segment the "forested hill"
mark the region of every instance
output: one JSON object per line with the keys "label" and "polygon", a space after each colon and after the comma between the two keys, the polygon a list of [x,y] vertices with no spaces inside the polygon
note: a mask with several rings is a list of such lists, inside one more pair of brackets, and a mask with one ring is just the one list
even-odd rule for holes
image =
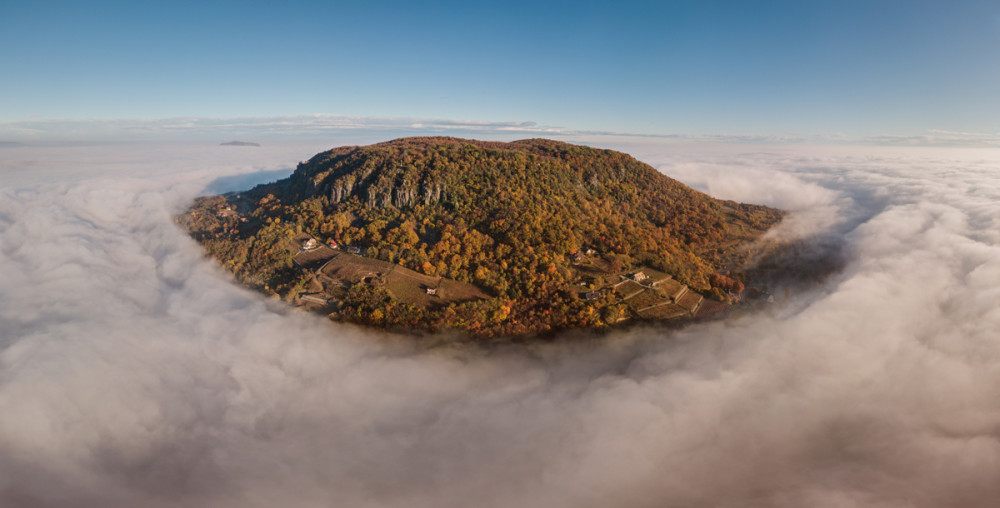
{"label": "forested hill", "polygon": [[233,260],[233,269],[246,280],[273,260],[254,259],[265,255],[258,241],[267,228],[288,228],[323,241],[365,248],[365,256],[400,265],[418,272],[475,284],[502,301],[527,308],[562,298],[567,287],[579,281],[581,274],[573,267],[573,257],[584,250],[600,258],[608,273],[639,267],[655,268],[705,294],[710,290],[709,278],[739,246],[780,220],[781,212],[765,207],[717,200],[688,187],[624,153],[542,139],[531,139],[505,143],[435,137],[399,139],[373,145],[334,148],[300,164],[287,180],[255,188],[240,197],[251,221],[240,226],[238,234],[213,239],[246,244],[210,248],[220,258]]}

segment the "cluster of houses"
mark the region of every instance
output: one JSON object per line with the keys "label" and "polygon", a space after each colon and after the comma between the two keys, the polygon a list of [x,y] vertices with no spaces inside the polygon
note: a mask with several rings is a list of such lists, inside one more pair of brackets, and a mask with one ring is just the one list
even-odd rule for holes
{"label": "cluster of houses", "polygon": [[[315,250],[321,247],[323,245],[311,236],[301,241],[300,248],[300,252],[307,252]],[[356,255],[364,255],[364,251],[361,247],[355,246],[347,246],[345,252]],[[332,239],[328,241],[327,246],[332,249],[338,250],[342,247],[334,240]]]}
{"label": "cluster of houses", "polygon": [[[310,237],[302,242],[301,251],[307,251],[316,249],[320,247],[320,244],[314,238]],[[339,249],[338,243],[334,240],[330,240],[327,245],[332,249]],[[348,251],[352,253],[357,253],[352,251],[352,249],[358,249],[355,247],[349,247]]]}
{"label": "cluster of houses", "polygon": [[585,261],[587,256],[593,256],[597,254],[597,252],[589,248],[587,248],[573,253],[570,257],[572,262],[577,263],[581,263]]}
{"label": "cluster of houses", "polygon": [[[301,252],[314,250],[320,247],[320,243],[314,238],[310,237],[301,242]],[[346,252],[357,255],[363,255],[363,249],[357,246],[347,246]],[[331,239],[328,243],[328,248],[339,250],[340,246],[336,241]]]}
{"label": "cluster of houses", "polygon": [[239,212],[235,210],[230,206],[226,206],[223,208],[221,207],[217,210],[216,215],[221,218],[231,217],[237,217],[240,222],[248,222],[247,218],[242,216]]}

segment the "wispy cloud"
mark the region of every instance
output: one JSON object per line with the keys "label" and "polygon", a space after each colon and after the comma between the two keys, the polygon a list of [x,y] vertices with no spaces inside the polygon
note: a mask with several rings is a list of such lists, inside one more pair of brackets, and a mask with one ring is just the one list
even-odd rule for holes
{"label": "wispy cloud", "polygon": [[1000,146],[1000,133],[983,133],[967,132],[932,129],[921,135],[902,135],[884,134],[868,136],[863,140],[874,144],[885,145],[910,146],[972,146],[991,147]]}
{"label": "wispy cloud", "polygon": [[132,139],[166,135],[172,137],[201,137],[234,135],[255,136],[297,136],[324,135],[341,132],[384,132],[410,135],[442,133],[514,134],[563,136],[583,133],[617,135],[630,135],[626,133],[581,131],[540,125],[532,121],[489,121],[396,117],[368,117],[316,114],[280,116],[221,118],[187,117],[143,119],[96,119],[34,120],[0,123],[0,139],[23,140],[55,139],[59,140]]}
{"label": "wispy cloud", "polygon": [[147,139],[167,137],[180,139],[201,138],[219,138],[229,136],[258,137],[293,136],[323,136],[349,132],[382,133],[388,136],[441,135],[470,136],[532,136],[563,137],[596,136],[668,139],[698,139],[712,141],[748,141],[767,138],[747,136],[704,135],[641,133],[607,130],[584,130],[538,124],[534,121],[491,121],[398,117],[372,117],[318,114],[259,117],[211,118],[203,117],[186,117],[139,119],[94,119],[30,120],[0,123],[0,140],[33,141],[81,141]]}
{"label": "wispy cloud", "polygon": [[235,136],[254,138],[294,136],[326,136],[337,133],[384,133],[384,137],[424,135],[487,136],[501,137],[522,136],[540,136],[561,138],[602,137],[640,138],[715,143],[792,145],[811,144],[865,144],[921,146],[1000,146],[1000,134],[953,131],[935,129],[920,135],[884,134],[854,137],[841,133],[810,134],[786,133],[772,134],[736,133],[649,133],[609,130],[576,129],[554,125],[543,125],[531,120],[511,121],[494,121],[428,118],[355,116],[324,114],[219,118],[199,117],[104,119],[34,119],[0,123],[0,141],[41,142],[66,141],[108,141],[167,138],[182,139],[202,138],[219,139]]}

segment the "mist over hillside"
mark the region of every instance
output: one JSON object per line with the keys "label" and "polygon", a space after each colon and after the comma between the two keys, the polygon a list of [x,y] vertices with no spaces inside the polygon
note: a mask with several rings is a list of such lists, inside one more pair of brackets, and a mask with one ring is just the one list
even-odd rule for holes
{"label": "mist over hillside", "polygon": [[1000,171],[1000,157],[990,151],[949,149],[697,147],[679,144],[618,147],[689,185],[724,199],[761,203],[792,212],[774,236],[802,241],[817,252],[838,249],[846,265],[822,285],[760,313],[671,332],[651,327],[548,344],[480,350],[464,347],[428,348],[302,313],[237,286],[171,219],[200,194],[286,173],[290,164],[323,148],[268,144],[250,151],[178,146],[34,148],[0,151],[0,415],[0,506],[352,506],[359,507],[526,506],[530,507],[761,506],[993,507],[1000,494],[1000,370]]}

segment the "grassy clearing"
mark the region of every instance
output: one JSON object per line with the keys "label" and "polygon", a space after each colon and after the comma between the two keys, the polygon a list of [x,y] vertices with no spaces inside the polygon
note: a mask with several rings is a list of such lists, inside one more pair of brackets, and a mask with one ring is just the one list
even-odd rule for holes
{"label": "grassy clearing", "polygon": [[[326,263],[320,270],[320,276],[326,278],[329,282],[366,283],[383,286],[393,297],[405,303],[425,308],[467,300],[489,298],[488,294],[474,285],[450,279],[425,275],[392,263],[342,252]],[[427,289],[434,289],[437,295],[428,294]]]}

